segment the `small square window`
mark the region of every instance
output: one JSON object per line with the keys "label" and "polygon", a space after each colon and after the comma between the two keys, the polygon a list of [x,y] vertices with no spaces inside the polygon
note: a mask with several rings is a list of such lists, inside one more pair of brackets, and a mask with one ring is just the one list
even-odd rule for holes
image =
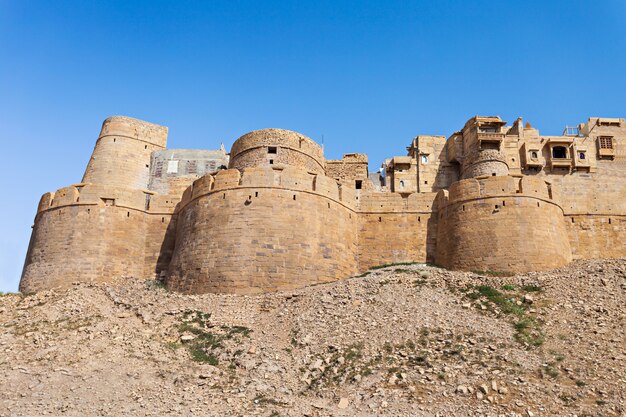
{"label": "small square window", "polygon": [[268,147],[268,154],[277,154],[277,147]]}

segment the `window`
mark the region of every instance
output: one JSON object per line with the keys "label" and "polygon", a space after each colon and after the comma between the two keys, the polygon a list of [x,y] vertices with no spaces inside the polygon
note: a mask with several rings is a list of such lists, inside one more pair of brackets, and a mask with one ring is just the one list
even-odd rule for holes
{"label": "window", "polygon": [[567,149],[563,146],[556,146],[552,148],[552,157],[555,159],[567,159]]}
{"label": "window", "polygon": [[428,162],[428,156],[426,155],[422,155],[421,158],[421,163],[423,164],[427,164]]}
{"label": "window", "polygon": [[399,186],[401,189],[404,188],[404,182],[405,181],[401,180],[400,179]]}
{"label": "window", "polygon": [[538,159],[538,152],[536,151],[532,151],[531,154],[531,158],[534,159]]}
{"label": "window", "polygon": [[168,174],[173,173],[178,173],[179,163],[179,161],[177,160],[169,160],[167,164],[167,172]]}
{"label": "window", "polygon": [[362,189],[362,180],[356,180],[355,183],[355,188],[358,189]]}
{"label": "window", "polygon": [[268,147],[268,154],[277,154],[277,147]]}
{"label": "window", "polygon": [[479,127],[479,132],[484,133],[497,133],[498,129],[494,126],[490,126],[486,125],[487,126],[483,126]]}
{"label": "window", "polygon": [[585,152],[579,152],[579,159],[581,160],[585,160],[586,158]]}
{"label": "window", "polygon": [[600,136],[599,138],[598,136],[598,141],[600,149],[613,149],[613,137],[609,136]]}

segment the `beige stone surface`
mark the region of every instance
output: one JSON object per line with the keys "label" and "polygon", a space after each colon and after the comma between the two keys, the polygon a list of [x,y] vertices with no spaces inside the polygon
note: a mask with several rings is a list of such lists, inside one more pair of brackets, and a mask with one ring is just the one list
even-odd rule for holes
{"label": "beige stone surface", "polygon": [[375,265],[402,262],[433,262],[451,269],[518,272],[550,269],[577,259],[626,257],[626,120],[594,117],[559,136],[545,136],[519,118],[510,126],[498,116],[475,116],[446,140],[443,136],[416,136],[410,144],[407,155],[388,158],[383,165],[386,185],[378,181],[384,174],[368,174],[368,160],[365,154],[347,154],[340,160],[325,160],[322,147],[303,134],[281,129],[264,129],[251,132],[237,139],[230,151],[165,150],[168,128],[126,117],[116,116],[105,121],[81,183],[44,194],[38,208],[20,287],[25,293],[66,286],[76,281],[97,282],[120,278],[162,278],[171,289],[189,293],[213,292],[254,293],[281,290],[346,278]]}

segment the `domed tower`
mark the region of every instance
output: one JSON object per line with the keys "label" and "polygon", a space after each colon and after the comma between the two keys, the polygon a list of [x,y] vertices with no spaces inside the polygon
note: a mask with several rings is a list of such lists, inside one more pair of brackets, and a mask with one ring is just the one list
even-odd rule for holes
{"label": "domed tower", "polygon": [[229,167],[241,170],[248,167],[270,167],[274,165],[287,165],[303,169],[314,174],[324,174],[325,163],[322,148],[310,138],[296,132],[280,129],[270,128],[251,132],[239,138],[232,146]]}
{"label": "domed tower", "polygon": [[485,117],[481,116],[475,116],[466,123],[462,131],[463,143],[463,160],[461,166],[461,179],[472,178],[486,176],[504,176],[509,174],[509,168],[507,162],[506,156],[502,149],[504,138],[504,133],[501,128],[507,123],[498,116]]}

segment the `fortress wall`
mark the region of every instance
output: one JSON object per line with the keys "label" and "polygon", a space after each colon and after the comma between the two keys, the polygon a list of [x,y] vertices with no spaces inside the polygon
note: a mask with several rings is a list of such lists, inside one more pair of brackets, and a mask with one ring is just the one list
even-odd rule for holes
{"label": "fortress wall", "polygon": [[140,189],[148,187],[150,170],[151,152],[164,148],[167,138],[167,128],[157,125],[126,117],[115,116],[105,120],[100,134],[82,180],[85,183],[105,184],[116,187],[124,187]]}
{"label": "fortress wall", "polygon": [[554,190],[559,192],[565,214],[615,215],[626,215],[626,199],[615,197],[626,195],[626,175],[609,172],[599,171],[593,174],[578,173],[573,175],[549,175],[544,177],[554,184]]}
{"label": "fortress wall", "polygon": [[[562,210],[557,201],[546,197],[549,191],[544,193],[534,192],[542,180],[535,178],[524,178],[516,189],[511,190],[509,186],[520,180],[501,177],[489,177],[482,179],[467,179],[450,188],[449,194],[441,191],[438,199],[440,203],[436,257],[437,264],[450,269],[507,271],[514,272],[549,269],[563,265],[571,261],[572,256]],[[480,195],[476,196],[476,188],[480,189]],[[547,190],[548,184],[542,186]]]}
{"label": "fortress wall", "polygon": [[566,224],[574,259],[613,258],[622,258],[626,252],[626,241],[624,237],[626,234],[626,215],[569,215],[564,218]]}
{"label": "fortress wall", "polygon": [[77,184],[42,196],[36,217],[20,285],[20,291],[33,292],[58,286],[65,287],[76,281],[90,282],[111,280],[120,277],[150,277],[164,268],[173,247],[171,220],[177,201],[165,196],[152,195],[140,190],[112,187],[99,184]]}
{"label": "fortress wall", "polygon": [[[287,165],[297,167],[316,174],[325,174],[325,163],[322,148],[309,138],[296,132],[279,129],[264,129],[251,132],[237,139],[231,149],[229,168],[242,169],[256,166]],[[275,153],[270,153],[270,147],[275,149]]]}
{"label": "fortress wall", "polygon": [[[220,171],[215,177],[213,190],[206,186],[213,180],[205,178],[194,183],[193,199],[185,200],[179,212],[176,239],[176,246],[167,277],[167,288],[187,293],[217,292],[222,293],[254,293],[291,289],[315,283],[333,281],[356,274],[357,230],[357,215],[348,205],[336,198],[330,198],[321,192],[313,191],[311,177],[306,171],[258,169],[246,170],[241,177],[242,185],[236,180],[227,185],[226,179],[235,179],[240,176],[237,170]],[[260,173],[257,186],[251,172]],[[281,185],[269,184],[270,177]],[[318,183],[324,183],[323,176],[317,176]],[[337,197],[339,185],[333,181]],[[200,187],[209,193],[196,192]]]}
{"label": "fortress wall", "polygon": [[364,271],[373,266],[392,263],[405,262],[425,262],[434,260],[436,241],[437,217],[432,215],[434,200],[436,193],[415,193],[403,198],[400,194],[388,193],[368,193],[361,196],[358,228],[359,234],[359,247],[358,254],[360,271]]}

